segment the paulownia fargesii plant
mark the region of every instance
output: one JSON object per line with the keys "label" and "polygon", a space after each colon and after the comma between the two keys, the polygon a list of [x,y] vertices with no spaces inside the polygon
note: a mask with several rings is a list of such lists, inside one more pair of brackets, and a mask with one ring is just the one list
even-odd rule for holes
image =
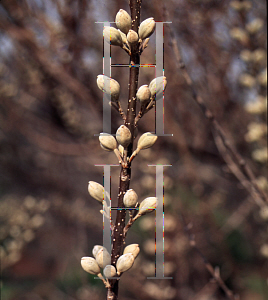
{"label": "paulownia fargesii plant", "polygon": [[[107,299],[113,300],[118,298],[118,284],[121,275],[132,267],[140,250],[138,244],[132,244],[124,247],[126,235],[129,229],[138,218],[146,214],[155,210],[158,202],[157,197],[149,197],[138,203],[138,194],[132,189],[130,189],[131,167],[132,162],[136,155],[142,150],[152,147],[157,139],[157,135],[149,132],[142,134],[137,143],[135,152],[133,148],[139,120],[150,110],[155,106],[155,102],[165,89],[167,82],[164,76],[153,79],[149,85],[144,85],[138,88],[139,65],[140,61],[140,56],[148,44],[149,38],[153,33],[155,29],[155,22],[153,18],[149,18],[145,20],[140,24],[140,11],[141,1],[130,1],[131,17],[125,10],[120,9],[116,15],[115,21],[118,29],[111,27],[104,27],[104,40],[114,46],[119,46],[130,55],[130,65],[136,65],[130,68],[129,83],[129,96],[126,100],[128,103],[127,113],[123,111],[120,101],[120,84],[115,80],[104,75],[97,75],[97,84],[100,90],[109,95],[111,99],[111,106],[116,108],[125,123],[116,130],[116,139],[112,134],[102,133],[99,136],[100,145],[102,149],[114,152],[121,166],[118,200],[117,207],[122,209],[118,209],[115,223],[111,220],[112,247],[111,254],[103,246],[95,245],[92,251],[94,257],[82,257],[81,264],[84,270],[91,274],[97,275],[103,282],[107,290]],[[104,216],[110,219],[110,214],[103,197],[109,197],[103,186],[96,182],[90,181],[88,187],[89,194],[105,206],[101,212]],[[140,109],[138,114],[136,114],[136,102],[140,101]],[[129,212],[129,221],[125,225],[126,213]],[[103,268],[103,274],[100,273]]]}

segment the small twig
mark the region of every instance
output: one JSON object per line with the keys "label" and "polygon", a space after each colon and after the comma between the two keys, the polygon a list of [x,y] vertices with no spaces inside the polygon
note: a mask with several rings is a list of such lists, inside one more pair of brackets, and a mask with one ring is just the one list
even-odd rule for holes
{"label": "small twig", "polygon": [[151,98],[149,104],[146,106],[141,107],[141,108],[138,114],[135,119],[135,125],[137,125],[138,121],[149,111],[153,108],[155,107],[155,98]]}
{"label": "small twig", "polygon": [[131,52],[127,45],[125,43],[122,47],[122,49],[126,51],[129,56],[131,56]]}
{"label": "small twig", "polygon": [[231,171],[239,181],[241,184],[248,192],[253,198],[258,206],[262,208],[267,206],[267,205],[255,190],[254,186],[251,183],[246,177],[239,167],[235,162],[233,158],[228,151],[224,146],[224,144],[221,138],[218,134],[217,131],[213,131],[214,135],[214,139],[217,147],[221,155],[227,164],[229,168]]}
{"label": "small twig", "polygon": [[150,39],[148,38],[146,38],[146,39],[142,41],[139,47],[139,53],[141,56],[142,53],[147,47]]}
{"label": "small twig", "polygon": [[122,108],[120,101],[115,102],[117,103],[118,107],[118,111],[124,121],[126,120],[126,116]]}
{"label": "small twig", "polygon": [[135,210],[133,214],[132,212],[132,208],[129,212],[130,217],[128,222],[125,227],[123,231],[123,236],[125,240],[128,231],[136,220],[137,218],[134,217],[137,215],[138,209],[137,210],[138,205],[138,203],[134,209]]}
{"label": "small twig", "polygon": [[105,279],[104,278],[101,274],[100,272],[97,276],[102,280],[106,288],[110,288],[111,287],[109,281]]}
{"label": "small twig", "polygon": [[187,225],[183,215],[181,213],[180,216],[183,224],[184,230],[188,237],[190,246],[195,250],[202,259],[205,266],[208,271],[212,276],[213,278],[217,283],[223,290],[230,300],[238,300],[240,299],[239,295],[235,295],[233,291],[228,288],[222,278],[221,279],[220,271],[219,267],[217,267],[213,268],[212,264],[210,263],[204,255],[199,249],[196,244],[195,235],[190,232],[191,227],[192,229],[192,225],[191,223]]}
{"label": "small twig", "polygon": [[121,116],[124,121],[126,120],[126,116],[123,109],[122,108],[120,101],[115,101],[117,102],[111,102],[111,106],[117,110]]}
{"label": "small twig", "polygon": [[118,159],[120,165],[121,164],[122,164],[123,159],[118,149],[116,148],[115,147],[114,152],[115,154]]}
{"label": "small twig", "polygon": [[220,231],[225,232],[225,234],[229,233],[232,230],[236,228],[242,224],[248,216],[253,210],[255,205],[253,201],[249,201],[252,199],[249,197],[243,201],[235,211],[227,220],[224,224],[220,229]]}

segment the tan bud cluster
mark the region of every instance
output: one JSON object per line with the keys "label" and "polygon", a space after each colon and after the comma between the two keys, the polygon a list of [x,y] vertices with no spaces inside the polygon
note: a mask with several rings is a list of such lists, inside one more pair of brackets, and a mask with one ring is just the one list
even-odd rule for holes
{"label": "tan bud cluster", "polygon": [[105,41],[112,45],[117,46],[123,47],[123,41],[121,35],[117,29],[112,27],[106,26],[105,25],[103,33]]}
{"label": "tan bud cluster", "polygon": [[121,255],[118,259],[116,264],[117,274],[119,275],[123,272],[127,271],[128,270],[133,266],[135,258],[134,258],[133,254],[129,253],[128,253]]}
{"label": "tan bud cluster", "polygon": [[81,260],[81,265],[84,270],[89,273],[94,275],[98,275],[100,272],[101,271],[99,266],[97,262],[94,258],[90,257],[82,257]]}
{"label": "tan bud cluster", "polygon": [[116,276],[117,275],[116,268],[114,266],[110,265],[106,265],[106,266],[103,271],[104,276],[107,278],[111,278]]}
{"label": "tan bud cluster", "polygon": [[135,258],[137,257],[140,251],[139,245],[137,244],[131,244],[126,247],[125,248],[123,252],[123,254],[131,253],[134,257]]}
{"label": "tan bud cluster", "polygon": [[116,140],[111,134],[105,133],[100,133],[99,139],[101,147],[105,150],[108,151],[112,151],[117,148],[117,144]]}
{"label": "tan bud cluster", "polygon": [[98,201],[102,203],[103,202],[104,192],[104,187],[98,183],[93,181],[89,181],[88,186],[88,191],[91,196]]}
{"label": "tan bud cluster", "polygon": [[130,131],[125,125],[121,125],[117,130],[116,134],[116,138],[119,144],[123,146],[125,148],[130,144],[131,140],[131,133]]}
{"label": "tan bud cluster", "polygon": [[151,17],[143,21],[140,25],[138,32],[140,40],[143,40],[151,36],[153,33],[155,29],[155,23],[154,18]]}
{"label": "tan bud cluster", "polygon": [[127,35],[127,40],[129,44],[134,44],[138,43],[139,38],[137,33],[133,30],[129,30],[128,34]]}
{"label": "tan bud cluster", "polygon": [[127,34],[130,29],[131,29],[132,23],[130,15],[124,10],[122,9],[120,9],[116,15],[115,21],[116,23],[117,28],[119,28],[123,33]]}
{"label": "tan bud cluster", "polygon": [[97,87],[105,93],[111,95],[111,100],[113,101],[117,101],[119,98],[120,91],[120,87],[119,83],[115,80],[108,77],[104,75],[98,75],[97,78]]}
{"label": "tan bud cluster", "polygon": [[[167,85],[167,81],[165,76],[161,76],[156,78],[155,78],[151,81],[149,85],[149,89],[151,93],[152,96],[156,95],[156,97],[162,94],[164,90],[165,90]],[[158,100],[157,98],[156,100]]]}
{"label": "tan bud cluster", "polygon": [[138,200],[138,196],[134,190],[133,189],[129,189],[125,194],[123,200],[123,204],[124,202],[125,207],[135,207],[136,204]]}
{"label": "tan bud cluster", "polygon": [[146,104],[150,101],[151,95],[150,89],[149,89],[148,85],[142,85],[138,90],[136,96],[139,101],[140,101],[141,105]]}

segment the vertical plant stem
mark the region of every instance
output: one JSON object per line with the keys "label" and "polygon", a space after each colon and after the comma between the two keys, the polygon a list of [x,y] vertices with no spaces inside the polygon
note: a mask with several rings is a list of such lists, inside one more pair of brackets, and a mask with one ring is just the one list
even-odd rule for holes
{"label": "vertical plant stem", "polygon": [[[133,47],[131,50],[130,62],[129,85],[129,93],[127,113],[125,122],[125,126],[127,126],[131,132],[132,136],[132,141],[128,147],[127,152],[128,157],[130,157],[132,153],[133,149],[133,142],[135,126],[136,108],[136,95],[138,83],[140,56],[138,51],[138,47]],[[115,266],[117,260],[122,253],[123,249],[124,239],[124,229],[125,225],[126,209],[118,209],[117,212],[115,225],[112,238],[112,243],[111,264]],[[117,208],[124,208],[123,199],[125,192],[129,189],[131,174],[131,165],[129,164],[126,166],[122,166],[119,179],[119,186],[118,201]],[[140,22],[140,14],[141,0],[130,0],[130,7],[132,22],[132,29],[137,32]],[[108,289],[107,296],[107,300],[114,300],[118,299],[118,287],[119,281],[114,279],[110,280],[111,288]]]}

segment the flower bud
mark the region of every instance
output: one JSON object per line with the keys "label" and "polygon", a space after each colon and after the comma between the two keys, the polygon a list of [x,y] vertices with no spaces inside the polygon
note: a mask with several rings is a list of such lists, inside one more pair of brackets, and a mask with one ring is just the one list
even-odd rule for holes
{"label": "flower bud", "polygon": [[155,29],[155,24],[154,17],[153,19],[152,17],[145,20],[141,23],[138,31],[139,37],[142,41],[143,40],[147,38],[152,35]]}
{"label": "flower bud", "polygon": [[125,148],[130,144],[131,140],[131,133],[130,131],[125,125],[121,125],[117,130],[116,134],[116,138],[119,144],[123,146]]}
{"label": "flower bud", "polygon": [[231,0],[230,5],[234,10],[240,11],[243,10],[247,10],[251,9],[252,5],[252,2],[250,1],[232,1]]}
{"label": "flower bud", "polygon": [[119,152],[122,157],[124,156],[124,147],[121,145],[119,145],[118,148]]}
{"label": "flower bud", "polygon": [[150,82],[149,87],[150,91],[152,96],[156,95],[157,99],[156,100],[160,99],[160,97],[165,89],[166,89],[167,81],[165,76],[161,76],[156,78],[155,78]]}
{"label": "flower bud", "polygon": [[89,273],[94,275],[98,275],[100,272],[101,271],[99,266],[98,265],[97,261],[94,258],[90,257],[82,257],[81,260],[81,265],[84,270]]}
{"label": "flower bud", "polygon": [[133,30],[129,30],[128,34],[127,35],[127,40],[129,44],[136,44],[138,42],[139,38],[137,33]]}
{"label": "flower bud", "polygon": [[125,248],[123,254],[131,253],[134,257],[135,258],[137,257],[140,251],[139,245],[137,244],[131,244],[126,247]]}
{"label": "flower bud", "polygon": [[153,146],[157,139],[158,138],[157,135],[153,134],[149,132],[142,134],[138,141],[137,147],[140,151],[141,150],[147,149]]}
{"label": "flower bud", "polygon": [[143,215],[152,212],[157,207],[158,203],[158,201],[156,197],[149,197],[145,199],[140,203],[138,215]]}
{"label": "flower bud", "polygon": [[88,186],[88,191],[91,196],[98,201],[102,203],[103,202],[104,192],[104,187],[98,183],[93,181],[89,181]]}
{"label": "flower bud", "polygon": [[107,265],[111,263],[111,257],[106,248],[103,247],[103,248],[98,251],[96,255],[96,260],[98,264],[101,268],[103,268]]}
{"label": "flower bud", "polygon": [[127,41],[127,37],[125,33],[123,33],[119,28],[118,31],[120,33],[123,43],[126,43]]}
{"label": "flower bud", "polygon": [[104,247],[100,245],[95,245],[92,250],[92,253],[95,258],[96,258],[96,256],[99,250],[100,250]]}
{"label": "flower bud", "polygon": [[258,18],[255,19],[246,25],[246,29],[250,34],[254,34],[261,30],[264,25],[264,21],[262,19]]}
{"label": "flower bud", "polygon": [[111,44],[112,45],[123,47],[123,43],[121,35],[116,28],[111,27],[107,26],[105,26],[103,32],[105,41]]}
{"label": "flower bud", "polygon": [[97,87],[105,93],[111,95],[111,100],[113,101],[117,101],[119,97],[120,90],[120,86],[118,82],[115,80],[104,75],[98,75],[97,78]]}
{"label": "flower bud", "polygon": [[100,133],[99,140],[102,148],[107,151],[113,151],[116,147],[117,149],[117,144],[116,140],[111,134],[105,133]]}
{"label": "flower bud", "polygon": [[256,83],[256,79],[251,75],[245,73],[240,75],[239,80],[240,84],[248,88],[253,88],[253,87]]}
{"label": "flower bud", "polygon": [[151,93],[149,88],[148,85],[142,85],[138,90],[136,96],[139,101],[140,101],[141,105],[144,104],[148,103],[149,102],[151,97]]}
{"label": "flower bud", "polygon": [[132,23],[131,17],[125,10],[121,9],[120,9],[116,15],[115,22],[116,22],[116,26],[124,33],[127,34],[130,29],[131,29]]}
{"label": "flower bud", "polygon": [[123,204],[124,202],[125,207],[135,207],[136,204],[138,199],[138,195],[136,193],[133,189],[129,189],[125,194],[123,200]]}
{"label": "flower bud", "polygon": [[125,254],[124,254],[118,258],[116,265],[118,275],[120,275],[120,273],[124,272],[130,269],[134,263],[134,258],[133,254],[129,253]]}
{"label": "flower bud", "polygon": [[104,276],[107,278],[115,277],[117,275],[116,268],[112,265],[106,265],[106,266],[103,271]]}
{"label": "flower bud", "polygon": [[247,45],[249,41],[249,37],[247,32],[243,29],[238,27],[235,27],[230,30],[230,36],[234,39],[238,41],[244,45]]}

